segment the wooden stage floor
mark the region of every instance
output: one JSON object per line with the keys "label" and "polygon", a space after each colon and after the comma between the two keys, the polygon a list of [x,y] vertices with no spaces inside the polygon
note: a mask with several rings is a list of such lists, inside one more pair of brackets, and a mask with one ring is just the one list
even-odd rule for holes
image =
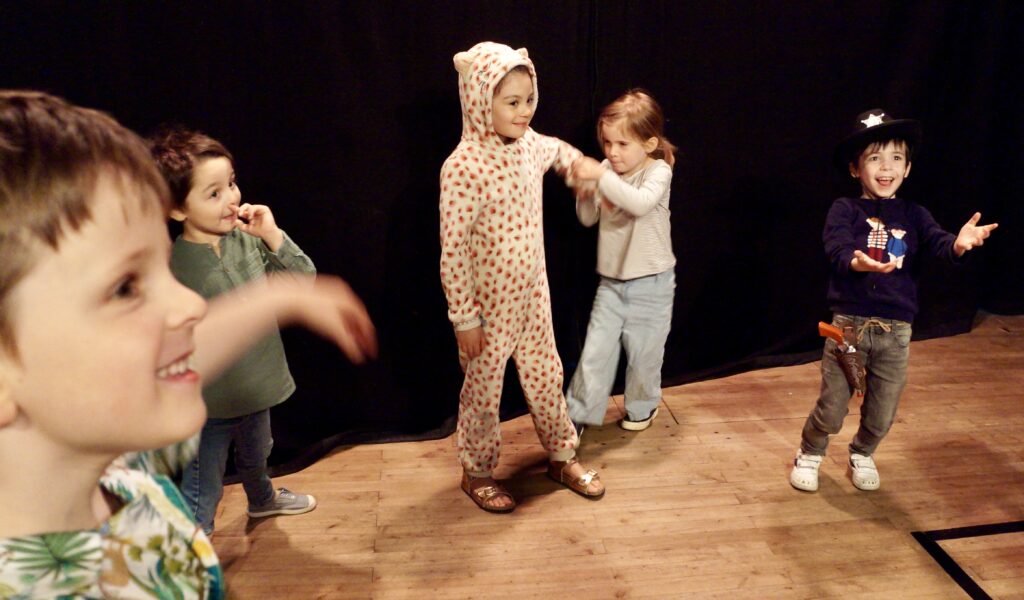
{"label": "wooden stage floor", "polygon": [[[561,598],[942,598],[970,598],[911,533],[1024,521],[1024,316],[983,315],[970,334],[912,343],[909,381],[894,428],[875,455],[883,482],[879,492],[858,492],[849,481],[846,446],[857,427],[858,407],[854,405],[842,433],[835,437],[822,469],[819,493],[800,493],[788,485],[788,474],[803,422],[816,399],[819,363],[758,371],[664,390],[664,408],[653,427],[642,433],[621,432],[614,423],[622,415],[621,397],[613,398],[604,427],[586,430],[580,454],[585,463],[599,468],[608,490],[605,499],[589,502],[544,477],[544,455],[527,416],[503,424],[504,447],[498,478],[505,478],[520,504],[512,515],[484,514],[460,491],[454,437],[435,441],[344,447],[302,472],[275,480],[275,484],[316,495],[321,505],[308,515],[249,521],[241,485],[227,488],[213,541],[225,566],[231,598],[445,599],[464,598],[556,599]],[[946,540],[938,543],[967,577],[993,598],[1024,599],[1024,531]]]}

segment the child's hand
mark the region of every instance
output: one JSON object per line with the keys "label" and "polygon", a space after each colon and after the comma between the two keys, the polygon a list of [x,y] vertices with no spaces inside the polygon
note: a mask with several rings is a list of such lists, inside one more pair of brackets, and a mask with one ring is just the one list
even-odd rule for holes
{"label": "child's hand", "polygon": [[283,311],[283,318],[279,318],[281,324],[298,324],[334,342],[353,363],[360,364],[377,355],[377,343],[375,329],[364,305],[360,299],[342,279],[328,275],[321,275],[314,278],[304,278],[295,283],[284,277],[271,278],[271,285],[280,287],[287,294],[286,307]]}
{"label": "child's hand", "polygon": [[592,158],[584,156],[579,159],[573,164],[572,173],[573,178],[583,181],[597,181],[606,169],[596,160]]}
{"label": "child's hand", "polygon": [[303,326],[331,340],[356,364],[376,356],[377,346],[375,330],[363,304],[342,279],[330,275],[315,277],[293,272],[285,276],[274,275],[254,281],[216,297],[210,303],[206,317],[194,327],[196,369],[205,381],[212,381],[265,335],[276,328],[295,324]]}
{"label": "child's hand", "polygon": [[578,184],[575,190],[576,199],[582,201],[589,201],[593,199],[597,191],[597,186],[592,182]]}
{"label": "child's hand", "polygon": [[486,336],[482,327],[476,327],[472,329],[461,331],[456,331],[456,336],[459,349],[470,360],[476,358],[482,353],[484,345],[486,341]]}
{"label": "child's hand", "polygon": [[995,223],[983,226],[976,226],[981,217],[981,212],[976,212],[961,229],[953,245],[954,253],[959,257],[975,247],[983,245],[985,239],[989,237],[992,230],[998,227],[998,223]]}
{"label": "child's hand", "polygon": [[261,238],[272,252],[277,252],[283,242],[283,234],[277,226],[269,207],[262,205],[252,205],[247,203],[239,206],[236,212],[236,219],[235,224],[242,232]]}
{"label": "child's hand", "polygon": [[849,269],[860,272],[870,272],[889,273],[896,269],[896,262],[882,263],[871,258],[859,250],[854,250],[854,257],[851,261]]}

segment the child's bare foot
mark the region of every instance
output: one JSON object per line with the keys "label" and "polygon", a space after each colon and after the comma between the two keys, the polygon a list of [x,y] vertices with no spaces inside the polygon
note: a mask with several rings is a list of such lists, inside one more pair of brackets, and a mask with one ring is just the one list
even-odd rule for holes
{"label": "child's bare foot", "polygon": [[472,477],[464,471],[461,486],[462,490],[482,509],[488,512],[501,513],[511,512],[516,506],[515,500],[508,491],[491,477]]}
{"label": "child's bare foot", "polygon": [[565,461],[551,461],[548,470],[548,476],[557,482],[562,484],[582,496],[592,499],[601,498],[605,492],[605,488],[596,471],[592,469],[585,469],[575,458]]}

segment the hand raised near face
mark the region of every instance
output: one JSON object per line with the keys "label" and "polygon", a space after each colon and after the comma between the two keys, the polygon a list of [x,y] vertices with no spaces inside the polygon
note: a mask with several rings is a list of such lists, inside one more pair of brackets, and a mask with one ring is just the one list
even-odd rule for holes
{"label": "hand raised near face", "polygon": [[272,252],[276,252],[283,242],[283,234],[277,226],[271,210],[266,205],[254,205],[246,203],[237,207],[235,226],[245,233],[261,238]]}

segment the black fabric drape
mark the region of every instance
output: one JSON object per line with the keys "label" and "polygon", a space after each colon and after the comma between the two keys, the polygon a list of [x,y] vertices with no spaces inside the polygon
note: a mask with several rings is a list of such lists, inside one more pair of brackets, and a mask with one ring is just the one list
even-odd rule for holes
{"label": "black fabric drape", "polygon": [[[0,87],[47,89],[81,105],[102,108],[143,134],[166,121],[188,123],[222,140],[235,153],[244,201],[270,204],[279,222],[315,261],[320,271],[343,275],[366,301],[381,334],[381,360],[353,369],[330,345],[301,331],[286,331],[285,342],[299,392],[273,412],[277,471],[299,468],[339,444],[441,436],[452,432],[462,378],[438,276],[438,171],[459,138],[461,123],[452,54],[485,39],[527,47],[538,68],[540,101],[534,127],[599,155],[593,136],[595,112],[629,87],[646,87],[666,109],[669,137],[680,147],[673,188],[673,235],[677,258],[677,299],[664,370],[666,386],[750,368],[813,360],[821,350],[814,323],[829,316],[824,298],[827,272],[819,234],[831,201],[852,183],[832,171],[830,152],[858,112],[877,106],[924,121],[925,143],[904,193],[927,207],[946,228],[955,232],[977,209],[1001,227],[963,269],[929,264],[921,282],[921,311],[914,329],[919,338],[967,331],[977,308],[1006,313],[1024,312],[1021,119],[1022,6],[1014,2],[631,2],[611,0],[572,2],[526,2],[116,3],[84,2],[0,4]],[[546,185],[545,231],[556,334],[568,379],[580,354],[594,288],[595,232],[577,225],[570,193],[553,177]],[[513,371],[508,374],[503,415],[520,414],[524,408]]]}

